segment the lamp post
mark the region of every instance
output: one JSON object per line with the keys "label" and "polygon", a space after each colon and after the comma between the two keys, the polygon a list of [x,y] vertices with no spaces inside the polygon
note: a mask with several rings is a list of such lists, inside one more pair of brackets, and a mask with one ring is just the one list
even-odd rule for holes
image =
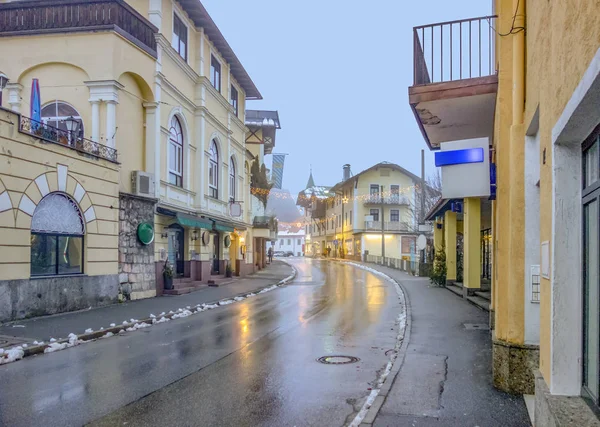
{"label": "lamp post", "polygon": [[381,205],[381,215],[380,219],[381,223],[381,230],[382,252],[382,263],[385,264],[385,230],[384,223],[385,225],[384,216],[384,200],[383,193],[384,187],[385,186],[381,185],[380,195]]}
{"label": "lamp post", "polygon": [[79,125],[79,121],[72,116],[68,117],[70,118],[65,119],[65,124],[68,132],[69,138],[69,145],[73,145],[75,141],[74,133],[76,132]]}
{"label": "lamp post", "polygon": [[4,73],[0,73],[0,108],[2,105],[2,93],[7,84],[9,80],[9,78]]}
{"label": "lamp post", "polygon": [[344,205],[348,203],[348,198],[344,195],[342,199],[342,243],[340,252],[341,256],[341,258],[344,258],[344,246],[345,242],[344,227],[345,222],[344,211]]}

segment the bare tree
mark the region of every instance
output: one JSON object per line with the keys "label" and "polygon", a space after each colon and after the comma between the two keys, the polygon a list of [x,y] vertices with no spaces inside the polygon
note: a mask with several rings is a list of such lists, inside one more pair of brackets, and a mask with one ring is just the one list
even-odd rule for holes
{"label": "bare tree", "polygon": [[424,196],[424,215],[426,215],[440,199],[442,192],[442,184],[440,170],[436,168],[435,172],[426,178],[425,187],[424,192],[420,183],[416,185],[415,196],[410,204],[409,209],[412,221],[416,224],[425,223],[424,218],[421,213],[421,200]]}

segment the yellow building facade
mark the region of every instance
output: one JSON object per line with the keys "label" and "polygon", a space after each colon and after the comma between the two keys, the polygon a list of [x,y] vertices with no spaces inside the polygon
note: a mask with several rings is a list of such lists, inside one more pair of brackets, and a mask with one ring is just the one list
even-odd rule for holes
{"label": "yellow building facade", "polygon": [[[238,275],[254,271],[252,227],[253,221],[250,196],[250,155],[246,147],[246,100],[262,98],[259,91],[200,2],[148,0],[56,3],[49,7],[17,2],[0,2],[0,16],[16,18],[3,28],[0,55],[16,59],[2,64],[1,70],[10,80],[2,92],[3,106],[25,117],[29,116],[32,80],[39,80],[41,104],[41,121],[44,128],[72,132],[68,145],[81,141],[116,152],[117,177],[110,178],[118,184],[116,209],[118,250],[112,257],[120,295],[131,299],[151,297],[163,292],[163,268],[168,259],[177,283],[173,293],[191,291],[194,283],[225,274],[229,267]],[[140,224],[149,224],[154,231],[152,241],[145,245],[136,237]],[[71,116],[76,120],[75,130],[66,129],[65,124]],[[13,172],[2,167],[0,176],[10,176]],[[89,262],[95,261],[94,252],[85,253]],[[24,267],[17,278],[29,279]],[[32,19],[40,13],[44,9],[44,20]],[[23,250],[23,263],[29,258]],[[57,168],[58,159],[50,167]]]}
{"label": "yellow building facade", "polygon": [[[479,221],[491,221],[493,249],[492,294],[490,307],[493,342],[493,376],[496,387],[509,392],[535,396],[535,426],[599,425],[595,412],[600,402],[599,371],[600,338],[598,292],[600,281],[598,274],[598,184],[600,117],[600,2],[497,0],[493,2],[494,16],[442,23],[415,28],[415,82],[408,92],[426,143],[434,150],[442,150],[450,142],[488,138],[492,178],[498,175],[489,215],[481,211]],[[471,63],[456,50],[435,66],[427,59],[429,44],[419,35],[431,28],[434,34],[449,30],[484,28],[479,36],[478,57]],[[488,202],[486,198],[463,198],[464,215]],[[454,212],[437,215],[437,221],[453,235]],[[476,224],[463,223],[465,237]],[[465,239],[465,260],[470,257],[466,251],[468,244]],[[473,256],[473,266],[482,261]],[[465,262],[465,277],[471,268]],[[436,242],[443,241],[438,232]]]}
{"label": "yellow building facade", "polygon": [[[310,210],[309,232],[308,237],[313,255],[322,255],[361,260],[367,255],[392,259],[411,259],[417,255],[416,238],[419,234],[415,207],[415,195],[420,178],[403,168],[393,163],[381,162],[353,176],[349,164],[343,167],[343,180],[332,187],[308,187],[299,197],[298,204]],[[382,235],[385,243],[382,246]]]}

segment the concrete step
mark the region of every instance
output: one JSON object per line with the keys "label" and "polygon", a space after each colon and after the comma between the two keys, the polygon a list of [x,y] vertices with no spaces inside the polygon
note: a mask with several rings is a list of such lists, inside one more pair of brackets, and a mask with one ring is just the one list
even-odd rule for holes
{"label": "concrete step", "polygon": [[476,295],[475,296],[471,296],[467,297],[468,301],[484,310],[489,312],[490,301],[486,299]]}
{"label": "concrete step", "polygon": [[463,292],[462,287],[457,286],[453,284],[451,285],[446,285],[446,289],[454,293],[462,298],[463,296]]}
{"label": "concrete step", "polygon": [[175,282],[174,280],[173,284],[173,288],[176,289],[180,289],[190,287],[195,287],[201,285],[201,282],[197,281],[193,281],[189,280],[191,281]]}
{"label": "concrete step", "polygon": [[476,290],[475,295],[480,297],[489,301],[491,301],[491,292],[489,291],[485,291],[481,290],[483,291],[477,291]]}

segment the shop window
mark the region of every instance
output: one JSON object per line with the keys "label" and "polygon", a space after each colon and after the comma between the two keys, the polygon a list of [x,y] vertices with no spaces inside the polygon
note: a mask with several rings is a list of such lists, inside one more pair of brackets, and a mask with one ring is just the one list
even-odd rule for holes
{"label": "shop window", "polygon": [[83,273],[83,246],[84,224],[81,212],[75,202],[62,193],[50,193],[42,199],[34,211],[31,228],[31,276],[44,276],[78,274]]}

